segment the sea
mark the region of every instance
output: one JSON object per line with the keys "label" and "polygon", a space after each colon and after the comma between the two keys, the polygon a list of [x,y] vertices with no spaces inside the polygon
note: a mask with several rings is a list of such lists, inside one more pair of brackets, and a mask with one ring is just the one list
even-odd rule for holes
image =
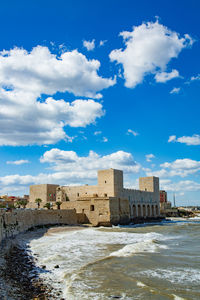
{"label": "sea", "polygon": [[[200,300],[200,217],[186,220],[170,220],[157,223],[124,226],[102,227],[97,228],[91,227],[76,228],[63,227],[49,231],[42,236],[33,238],[29,242],[30,252],[33,256],[41,278],[46,284],[52,287],[55,292],[51,299],[81,300],[86,299],[100,300],[111,299],[141,299],[166,300],[170,299],[179,300],[183,299]],[[58,290],[62,290],[62,296],[55,296]]]}

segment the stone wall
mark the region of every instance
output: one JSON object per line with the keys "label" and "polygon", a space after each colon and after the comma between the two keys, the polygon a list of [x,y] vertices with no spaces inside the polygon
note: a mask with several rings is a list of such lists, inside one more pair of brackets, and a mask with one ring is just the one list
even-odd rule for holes
{"label": "stone wall", "polygon": [[11,212],[0,211],[0,243],[5,239],[15,236],[20,233],[24,232],[31,228],[38,226],[47,225],[53,224],[52,225],[60,224],[71,225],[77,224],[77,217],[76,213],[74,209],[62,210],[28,210],[14,210]]}

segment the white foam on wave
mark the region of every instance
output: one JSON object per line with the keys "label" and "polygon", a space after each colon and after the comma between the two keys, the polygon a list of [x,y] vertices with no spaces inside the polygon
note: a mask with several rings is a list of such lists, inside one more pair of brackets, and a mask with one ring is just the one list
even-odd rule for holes
{"label": "white foam on wave", "polygon": [[122,257],[126,257],[134,255],[134,254],[147,252],[152,253],[157,252],[161,249],[165,249],[169,248],[165,245],[163,245],[156,243],[156,240],[152,239],[151,239],[144,241],[135,243],[135,244],[126,245],[126,246],[119,250],[111,253],[110,256]]}
{"label": "white foam on wave", "polygon": [[136,283],[138,287],[146,287],[146,286],[143,282],[139,281],[136,282]]}
{"label": "white foam on wave", "polygon": [[[101,259],[111,256],[129,256],[141,252],[157,252],[159,249],[167,247],[161,244],[161,242],[172,238],[155,232],[147,233],[139,233],[116,231],[103,231],[96,228],[88,228],[80,230],[74,231],[69,231],[53,233],[31,241],[30,246],[33,256],[37,256],[37,264],[40,268],[43,264],[49,272],[43,273],[41,271],[41,276],[48,284],[53,285],[53,288],[62,288],[66,295],[73,292],[71,290],[74,281],[78,282],[77,277],[81,269],[89,264],[94,263]],[[120,248],[119,250],[111,253],[109,245],[113,245]],[[83,281],[80,287],[80,292],[85,290]],[[59,269],[54,267],[59,264]],[[73,299],[71,295],[70,298],[67,299]]]}
{"label": "white foam on wave", "polygon": [[185,298],[183,298],[174,294],[171,295],[174,297],[174,300],[185,300]]}
{"label": "white foam on wave", "polygon": [[185,268],[174,268],[170,269],[159,269],[144,271],[140,273],[148,276],[149,277],[153,277],[162,279],[167,280],[174,284],[185,284],[200,285],[200,273],[199,269]]}

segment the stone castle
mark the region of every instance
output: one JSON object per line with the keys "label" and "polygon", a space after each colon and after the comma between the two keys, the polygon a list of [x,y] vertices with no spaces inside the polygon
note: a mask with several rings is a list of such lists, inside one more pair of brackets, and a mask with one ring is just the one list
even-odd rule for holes
{"label": "stone castle", "polygon": [[56,202],[61,202],[61,209],[75,209],[80,223],[90,223],[95,226],[101,225],[108,226],[112,224],[127,224],[137,219],[147,218],[155,218],[160,216],[160,212],[159,205],[160,201],[159,182],[159,178],[155,177],[145,177],[139,178],[139,190],[123,188],[123,171],[114,169],[110,169],[106,170],[98,170],[98,184],[94,186],[87,185],[81,186],[62,186],[50,184],[30,185],[30,196],[29,207],[36,209],[37,205],[34,200],[39,197],[42,201],[42,206],[49,201],[54,206],[56,206]]}

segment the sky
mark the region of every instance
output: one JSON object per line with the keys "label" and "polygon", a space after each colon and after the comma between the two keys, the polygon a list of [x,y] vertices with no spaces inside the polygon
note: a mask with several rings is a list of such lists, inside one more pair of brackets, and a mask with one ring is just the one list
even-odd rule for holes
{"label": "sky", "polygon": [[17,195],[29,194],[29,185],[44,183],[66,185],[97,184],[97,169],[117,168],[124,171],[124,186],[130,188],[138,188],[138,177],[143,176],[159,176],[161,189],[168,191],[168,200],[172,200],[175,192],[177,205],[200,205],[200,61],[199,57],[200,49],[200,21],[199,16],[200,4],[198,0],[139,1],[125,0],[94,1],[90,0],[56,0],[8,1],[0,2],[0,25],[1,29],[0,52],[0,194]]}

